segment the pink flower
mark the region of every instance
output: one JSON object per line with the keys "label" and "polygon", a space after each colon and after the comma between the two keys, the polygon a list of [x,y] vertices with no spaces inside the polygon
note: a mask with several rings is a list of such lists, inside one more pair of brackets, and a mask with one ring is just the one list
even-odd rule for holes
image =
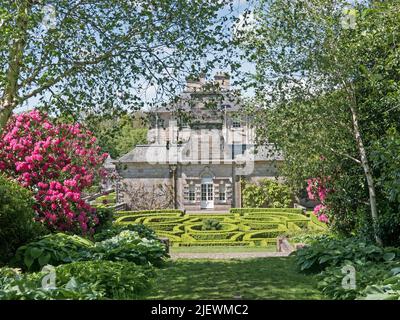
{"label": "pink flower", "polygon": [[47,114],[33,110],[27,113],[21,113],[12,117],[0,135],[0,169],[26,187],[31,189],[36,200],[34,208],[38,216],[38,220],[43,222],[53,231],[59,230],[85,233],[99,222],[92,207],[80,198],[84,188],[91,185],[96,177],[100,175],[99,168],[104,161],[105,156],[96,144],[96,140],[92,133],[84,129],[78,124],[63,124],[53,123]]}
{"label": "pink flower", "polygon": [[77,182],[75,180],[71,179],[72,180],[65,180],[64,182],[64,186],[71,187],[75,187],[77,186]]}
{"label": "pink flower", "polygon": [[46,122],[43,124],[43,128],[47,130],[51,129],[52,127],[52,125],[50,123]]}
{"label": "pink flower", "polygon": [[43,182],[38,182],[38,184],[37,184],[39,188],[43,189],[47,189],[48,188],[48,184]]}
{"label": "pink flower", "polygon": [[326,223],[328,223],[328,221],[329,221],[327,216],[325,214],[321,214],[318,218],[319,221]]}

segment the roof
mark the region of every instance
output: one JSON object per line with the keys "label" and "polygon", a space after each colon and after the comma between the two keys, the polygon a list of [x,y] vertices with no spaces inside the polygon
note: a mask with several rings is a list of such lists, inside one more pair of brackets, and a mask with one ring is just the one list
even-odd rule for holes
{"label": "roof", "polygon": [[115,164],[113,163],[114,161],[109,154],[105,161],[103,165],[104,168],[107,169],[111,169],[109,170],[115,169]]}
{"label": "roof", "polygon": [[166,144],[138,145],[131,151],[112,163],[138,163],[161,164],[188,163],[206,163],[220,161],[226,163],[249,161],[283,161],[283,155],[275,149],[272,144],[258,147],[257,148],[251,147],[247,150],[245,154],[236,157],[232,159],[230,149],[226,150],[222,158],[220,152],[217,153],[205,159],[199,159],[191,154],[186,152],[192,150],[189,141],[180,146],[174,145],[170,145],[168,150]]}

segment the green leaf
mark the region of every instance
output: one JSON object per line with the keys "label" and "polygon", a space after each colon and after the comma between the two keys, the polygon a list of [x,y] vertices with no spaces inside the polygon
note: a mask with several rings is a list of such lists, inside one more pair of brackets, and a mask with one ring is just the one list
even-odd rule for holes
{"label": "green leaf", "polygon": [[28,254],[25,254],[24,261],[24,262],[28,269],[30,269],[30,268],[32,265],[34,261],[33,257],[32,259]]}
{"label": "green leaf", "polygon": [[400,267],[396,267],[396,268],[391,269],[391,273],[394,275],[400,274]]}
{"label": "green leaf", "polygon": [[51,257],[50,254],[47,253],[47,254],[41,256],[38,260],[39,264],[42,266],[47,265],[50,260]]}
{"label": "green leaf", "polygon": [[38,248],[34,247],[29,250],[29,252],[30,256],[35,259],[42,255],[43,253],[43,249]]}
{"label": "green leaf", "polygon": [[331,256],[327,255],[322,256],[319,260],[319,263],[322,264],[331,259]]}
{"label": "green leaf", "polygon": [[386,261],[392,261],[396,256],[396,254],[392,252],[387,252],[389,253],[385,253],[383,256],[383,259]]}

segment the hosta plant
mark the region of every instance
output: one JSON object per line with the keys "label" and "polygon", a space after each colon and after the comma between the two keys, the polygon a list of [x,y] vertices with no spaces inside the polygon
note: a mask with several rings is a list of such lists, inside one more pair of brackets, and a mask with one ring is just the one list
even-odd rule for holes
{"label": "hosta plant", "polygon": [[160,241],[152,239],[141,238],[137,232],[126,230],[111,238],[100,242],[96,242],[93,251],[93,258],[99,260],[122,261],[127,261],[142,265],[150,264],[155,265],[162,264],[163,258],[167,256],[165,245],[160,242]]}
{"label": "hosta plant", "polygon": [[54,266],[79,260],[85,260],[90,259],[91,253],[91,249],[94,245],[91,241],[75,235],[69,235],[61,233],[47,235],[36,241],[30,243],[19,248],[18,249],[12,263],[17,266],[26,270],[33,271],[40,271],[44,265],[50,264]]}

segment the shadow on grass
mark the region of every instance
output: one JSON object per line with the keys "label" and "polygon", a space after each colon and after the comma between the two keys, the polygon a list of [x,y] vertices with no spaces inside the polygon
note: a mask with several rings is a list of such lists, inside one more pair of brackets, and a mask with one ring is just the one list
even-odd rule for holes
{"label": "shadow on grass", "polygon": [[295,266],[293,257],[275,257],[266,258],[239,260],[184,260],[170,261],[162,268],[157,271],[158,276],[152,289],[143,299],[260,299],[318,299],[322,298],[316,287],[316,282],[313,276],[299,273]]}

